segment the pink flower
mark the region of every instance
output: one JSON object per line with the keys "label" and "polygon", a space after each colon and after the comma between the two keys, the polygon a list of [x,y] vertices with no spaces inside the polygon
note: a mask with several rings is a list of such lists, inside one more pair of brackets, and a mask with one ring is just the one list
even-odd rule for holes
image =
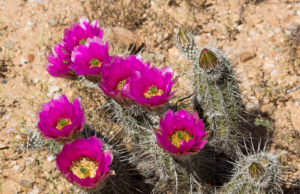
{"label": "pink flower", "polygon": [[42,133],[44,138],[51,139],[64,142],[73,140],[74,136],[80,131],[82,130],[86,119],[81,104],[80,99],[76,98],[73,99],[73,104],[70,103],[65,95],[60,95],[58,94],[51,100],[47,103],[42,104],[41,111],[37,115],[38,122],[37,126]]}
{"label": "pink flower", "polygon": [[101,72],[103,68],[106,64],[110,63],[112,57],[109,56],[109,45],[106,41],[105,45],[99,37],[95,37],[91,39],[87,39],[86,44],[83,44],[78,47],[75,48],[72,54],[72,60],[74,63],[70,68],[74,70],[75,71],[77,75],[83,75],[88,79],[95,82],[96,83],[101,81]]}
{"label": "pink flower", "polygon": [[144,75],[150,65],[149,61],[145,63],[141,60],[134,56],[129,56],[125,58],[114,57],[111,64],[104,66],[102,70],[102,77],[101,84],[98,84],[99,86],[107,96],[112,98],[120,104],[123,105],[131,105],[130,99],[128,99],[126,94],[130,87],[129,80],[137,71],[140,75]]}
{"label": "pink flower", "polygon": [[150,68],[147,72],[143,75],[138,72],[137,71],[133,77],[129,80],[130,90],[127,94],[127,96],[134,100],[136,104],[138,104],[144,107],[149,110],[159,110],[164,107],[166,103],[170,100],[175,92],[171,92],[172,86],[176,83],[177,79],[172,81],[173,71],[170,66],[166,66],[159,69],[155,67]]}
{"label": "pink flower", "polygon": [[53,53],[52,53],[47,56],[49,64],[47,66],[46,64],[46,69],[50,75],[54,77],[67,78],[75,79],[77,76],[75,72],[69,68],[73,63],[71,60],[71,56],[69,52],[65,50],[61,44],[56,44],[53,49]]}
{"label": "pink flower", "polygon": [[75,185],[79,187],[87,188],[93,188],[97,186],[106,178],[110,175],[115,173],[109,167],[113,160],[113,156],[112,151],[108,150],[102,151],[103,141],[94,136],[87,139],[77,139],[70,143],[66,143],[63,148],[61,152],[57,155],[56,162],[57,168],[68,181]]}
{"label": "pink flower", "polygon": [[101,40],[104,34],[104,30],[99,28],[98,25],[98,21],[96,20],[94,21],[90,24],[89,20],[84,17],[82,17],[79,22],[80,23],[75,23],[71,25],[70,29],[65,29],[64,36],[63,40],[62,40],[65,50],[71,53],[74,49],[76,47],[80,45],[81,44],[85,44],[88,38],[99,37]]}
{"label": "pink flower", "polygon": [[168,110],[164,116],[160,121],[159,125],[159,129],[154,130],[156,136],[157,144],[168,153],[170,153],[176,156],[180,156],[188,154],[193,154],[197,153],[202,149],[203,149],[207,141],[209,133],[210,132],[204,131],[204,126],[203,122],[199,118],[195,111],[192,115],[187,111],[183,110],[173,113],[173,110]]}

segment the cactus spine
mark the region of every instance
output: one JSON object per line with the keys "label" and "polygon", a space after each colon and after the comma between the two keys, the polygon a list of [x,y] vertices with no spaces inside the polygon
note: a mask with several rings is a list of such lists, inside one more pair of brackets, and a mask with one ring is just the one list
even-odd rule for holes
{"label": "cactus spine", "polygon": [[237,131],[240,109],[240,98],[237,80],[235,76],[235,72],[231,63],[223,51],[210,46],[205,46],[200,49],[196,44],[192,34],[185,30],[180,29],[177,35],[176,45],[182,53],[193,65],[192,71],[189,76],[195,91],[195,96],[193,100],[196,105],[200,105],[203,110],[208,123],[209,124],[208,129],[213,131],[214,138],[211,142],[213,145],[220,146],[222,150],[230,150],[233,146],[237,145]]}

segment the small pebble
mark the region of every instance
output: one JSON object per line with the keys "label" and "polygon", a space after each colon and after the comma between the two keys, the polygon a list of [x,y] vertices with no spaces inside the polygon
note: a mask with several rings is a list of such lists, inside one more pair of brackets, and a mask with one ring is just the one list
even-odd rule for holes
{"label": "small pebble", "polygon": [[27,157],[26,159],[25,157],[25,165],[28,166],[32,164],[35,160],[35,159],[31,157]]}
{"label": "small pebble", "polygon": [[281,48],[277,47],[276,46],[274,50],[276,54],[277,53],[281,53],[282,52]]}
{"label": "small pebble", "polygon": [[6,48],[11,50],[14,49],[14,44],[8,39],[5,44],[5,46]]}
{"label": "small pebble", "polygon": [[163,54],[160,54],[156,55],[156,61],[159,62],[163,62],[164,58],[164,55]]}
{"label": "small pebble", "polygon": [[35,188],[30,192],[28,193],[31,194],[39,194],[39,189],[37,187]]}
{"label": "small pebble", "polygon": [[270,38],[274,36],[275,35],[274,32],[270,31],[272,32],[269,32],[267,36]]}
{"label": "small pebble", "polygon": [[19,170],[20,168],[20,166],[18,165],[16,165],[12,168],[15,170]]}
{"label": "small pebble", "polygon": [[5,116],[4,115],[4,119],[9,120],[11,117],[11,115],[9,114]]}
{"label": "small pebble", "polygon": [[29,63],[27,59],[25,57],[21,57],[20,61],[21,65],[27,65]]}
{"label": "small pebble", "polygon": [[34,26],[35,26],[35,22],[29,21],[28,20],[27,24],[30,28]]}
{"label": "small pebble", "polygon": [[263,57],[264,59],[265,54],[263,53],[261,53],[258,57],[262,59]]}
{"label": "small pebble", "polygon": [[287,30],[285,30],[285,34],[289,36],[291,35],[291,31]]}
{"label": "small pebble", "polygon": [[28,189],[32,189],[33,185],[31,181],[29,180],[21,180],[20,182],[20,186]]}
{"label": "small pebble", "polygon": [[33,54],[29,54],[28,57],[27,57],[29,62],[31,63],[35,60],[35,56]]}
{"label": "small pebble", "polygon": [[275,29],[274,32],[276,34],[280,33],[281,31],[281,27],[279,27]]}
{"label": "small pebble", "polygon": [[53,155],[49,155],[48,154],[47,159],[49,163],[56,159],[57,158]]}
{"label": "small pebble", "polygon": [[53,27],[57,26],[58,22],[56,20],[52,19],[50,19],[49,21],[48,19],[48,24],[52,27]]}
{"label": "small pebble", "polygon": [[277,76],[279,72],[279,71],[275,69],[275,71],[274,69],[271,73],[271,76]]}
{"label": "small pebble", "polygon": [[60,90],[60,87],[58,86],[53,86],[49,87],[49,91],[48,89],[49,93],[47,95],[48,97],[52,97],[52,95]]}

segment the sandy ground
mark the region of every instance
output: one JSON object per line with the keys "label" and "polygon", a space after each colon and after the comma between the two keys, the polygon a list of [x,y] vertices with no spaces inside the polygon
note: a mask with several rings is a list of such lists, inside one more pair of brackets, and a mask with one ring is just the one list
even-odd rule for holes
{"label": "sandy ground", "polygon": [[[286,175],[291,182],[296,184],[299,177],[300,164],[299,160],[300,146],[300,85],[299,78],[300,70],[299,66],[300,20],[300,3],[289,0],[242,1],[238,0],[180,0],[146,0],[142,1],[128,0],[97,0],[92,1],[60,0],[0,0],[0,83],[0,190],[3,194],[22,193],[69,193],[70,184],[66,182],[54,168],[56,164],[46,151],[42,153],[18,153],[14,151],[15,145],[14,141],[8,137],[6,131],[10,128],[19,129],[22,124],[30,125],[36,122],[35,115],[42,103],[47,101],[57,92],[64,93],[70,98],[80,95],[80,87],[74,87],[74,83],[64,80],[50,77],[44,67],[47,63],[47,56],[51,51],[53,44],[58,43],[63,35],[64,29],[84,16],[92,20],[98,20],[106,32],[110,32],[110,37],[115,37],[113,43],[121,49],[130,45],[132,41],[125,41],[117,36],[112,27],[122,27],[121,32],[128,37],[139,37],[140,45],[145,45],[143,56],[158,66],[169,65],[174,67],[176,76],[188,70],[189,65],[179,53],[174,44],[175,32],[181,27],[192,30],[199,45],[211,44],[210,39],[215,40],[218,46],[229,52],[234,63],[240,82],[241,93],[245,110],[253,115],[246,117],[252,123],[242,132],[260,138],[269,138],[269,149],[273,151],[287,150],[288,154],[280,161],[285,165],[294,166],[294,170]],[[272,122],[273,128],[263,129],[253,125],[253,119],[259,118],[268,119]],[[178,91],[185,92],[184,78],[179,77]],[[88,102],[83,100],[86,107],[86,114],[90,114],[93,109],[88,106]],[[295,193],[291,187],[289,192]]]}

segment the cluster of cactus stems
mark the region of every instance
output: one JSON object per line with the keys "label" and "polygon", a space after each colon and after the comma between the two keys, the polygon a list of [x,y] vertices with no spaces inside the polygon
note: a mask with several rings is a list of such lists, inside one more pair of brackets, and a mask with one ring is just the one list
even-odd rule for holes
{"label": "cluster of cactus stems", "polygon": [[[195,92],[193,99],[196,108],[200,106],[204,113],[205,126],[207,131],[213,131],[205,148],[206,139],[209,133],[205,133],[202,121],[195,115],[189,115],[193,120],[193,125],[203,127],[203,134],[198,143],[203,143],[203,147],[196,150],[190,148],[188,154],[184,154],[179,151],[174,153],[167,149],[162,149],[163,145],[158,143],[158,135],[163,133],[158,129],[161,125],[162,118],[167,114],[171,114],[174,106],[167,100],[160,109],[151,109],[152,105],[147,107],[139,104],[130,104],[125,94],[122,98],[106,91],[107,100],[101,107],[110,117],[110,122],[115,122],[119,129],[112,137],[108,137],[96,131],[86,124],[79,130],[78,137],[87,139],[93,136],[103,139],[103,148],[112,150],[114,158],[110,166],[115,172],[116,176],[108,176],[98,186],[91,189],[74,187],[74,191],[81,193],[130,193],[134,190],[146,193],[174,193],[178,194],[193,193],[197,194],[216,193],[230,193],[234,194],[251,193],[263,193],[267,194],[279,192],[283,193],[279,185],[281,181],[282,174],[281,167],[277,160],[280,154],[266,153],[265,149],[256,152],[252,146],[253,152],[244,155],[238,147],[238,123],[241,117],[241,101],[235,72],[231,62],[223,51],[211,46],[199,47],[195,41],[192,33],[180,28],[175,43],[184,56],[193,64],[192,71],[189,77]],[[32,150],[40,150],[47,144],[51,153],[60,155],[62,147],[57,141],[43,139],[39,131],[26,128],[24,132],[28,135],[20,150],[25,150],[26,146]],[[69,66],[49,65],[48,70],[50,74],[57,77],[75,78],[86,86],[98,90],[106,87],[91,78],[104,79],[99,76],[81,75],[79,76],[68,70]],[[101,31],[96,31],[99,37],[88,40],[90,44],[98,44],[103,47]],[[77,100],[72,103],[78,110],[76,114],[85,123],[85,117],[81,114],[81,104]],[[191,138],[182,131],[177,134],[176,139]],[[80,72],[79,64],[75,63],[70,67]],[[44,113],[46,109],[39,113],[41,118],[49,113]],[[63,76],[57,75],[57,71],[64,72]],[[88,69],[98,68],[98,63]],[[63,58],[69,53],[60,53]],[[86,25],[86,19],[82,18],[83,24]],[[19,135],[14,130],[9,133]],[[79,46],[74,49],[79,53]],[[63,96],[58,102],[63,102]],[[153,93],[158,92],[155,87]],[[67,64],[71,63],[68,57]],[[236,158],[235,162],[231,159],[228,158]],[[140,55],[135,58],[140,60]],[[132,173],[133,168],[137,171]],[[94,21],[92,27],[96,26]],[[52,58],[57,57],[51,54]],[[184,142],[189,143],[189,139]],[[182,112],[183,115],[188,113]],[[40,127],[44,127],[41,123]]]}
{"label": "cluster of cactus stems", "polygon": [[195,93],[193,101],[196,106],[200,105],[204,112],[204,115],[208,123],[207,129],[214,131],[213,132],[211,143],[225,151],[234,150],[233,147],[237,145],[238,127],[238,122],[240,118],[241,109],[240,108],[241,100],[234,68],[224,52],[212,46],[204,46],[199,48],[195,41],[192,33],[182,29],[180,29],[177,35],[176,45],[182,53],[193,65],[192,70],[188,75],[193,86]]}

